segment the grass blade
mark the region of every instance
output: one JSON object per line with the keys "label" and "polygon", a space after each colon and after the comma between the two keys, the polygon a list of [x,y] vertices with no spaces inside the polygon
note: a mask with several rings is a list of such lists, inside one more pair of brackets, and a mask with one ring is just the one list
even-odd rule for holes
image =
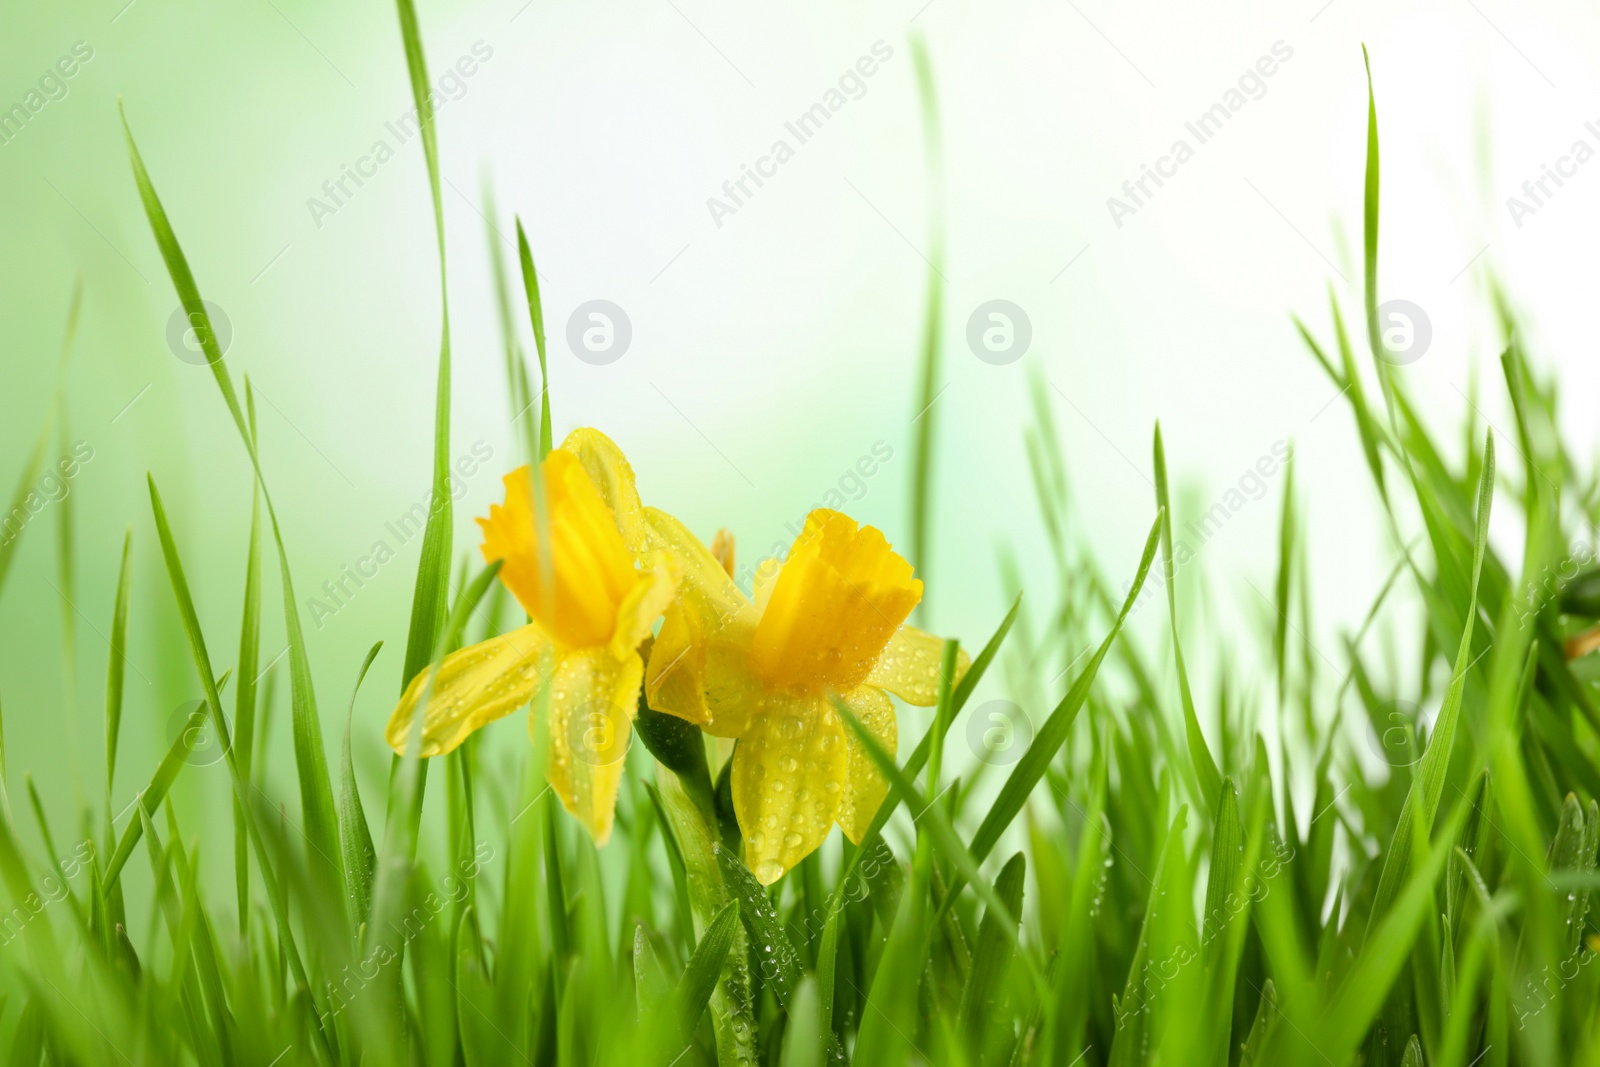
{"label": "grass blade", "polygon": [[738,915],[743,909],[737,901],[728,901],[707,927],[693,953],[673,995],[678,1029],[683,1040],[688,1040],[705,1011],[719,979],[728,953],[734,944]]}
{"label": "grass blade", "polygon": [[1137,573],[1115,622],[1089,663],[1037,733],[1028,749],[1018,762],[972,840],[971,854],[979,863],[985,858],[1017,815],[1066,740],[1076,716],[1086,700],[1099,668],[1138,597],[1154,560],[1165,515],[1164,511],[1158,514],[1148,534]]}
{"label": "grass blade", "polygon": [[[529,450],[541,462],[551,451],[553,440],[552,435],[546,343],[538,276],[522,223],[519,216],[516,220],[517,244],[520,270],[540,367],[541,388],[539,397],[540,411],[537,435],[537,450]],[[524,377],[523,388],[526,393],[527,385]]]}
{"label": "grass blade", "polygon": [[138,150],[124,113],[121,117],[130,160],[146,215],[171,279],[249,455],[271,523],[280,566],[284,612],[290,659],[294,746],[306,836],[312,850],[334,866],[324,872],[329,890],[343,897],[343,871],[338,867],[337,823],[311,672],[287,555],[268,487],[261,471],[255,440],[240,404],[207,311],[184,254]]}
{"label": "grass blade", "polygon": [[[931,571],[931,524],[935,415],[933,407],[938,397],[944,276],[941,269],[944,259],[943,186],[937,100],[929,56],[920,36],[912,36],[912,51],[922,112],[927,171],[936,194],[930,197],[929,250],[920,370],[916,407],[911,502],[912,547],[910,560],[920,577],[926,581]],[[927,614],[926,596],[916,609],[920,619]]]}
{"label": "grass blade", "polygon": [[439,262],[442,322],[436,389],[432,490],[413,596],[412,611],[400,689],[404,688],[431,661],[447,608],[453,517],[449,447],[451,380],[451,351],[445,241],[435,119],[432,97],[416,14],[411,0],[396,0],[411,87],[422,140],[434,213]]}
{"label": "grass blade", "polygon": [[1175,573],[1169,489],[1162,437],[1159,422],[1155,426],[1153,447],[1157,502],[1161,514],[1160,529],[1164,584],[1166,590],[1178,681],[1190,757],[1203,793],[1201,801],[1208,807],[1215,802],[1221,780],[1219,772],[1200,727],[1180,641],[1175,594]]}
{"label": "grass blade", "polygon": [[1417,832],[1429,834],[1441,800],[1459,718],[1477,614],[1478,580],[1483,564],[1494,486],[1495,462],[1492,430],[1487,436],[1479,485],[1477,522],[1472,573],[1471,592],[1463,633],[1454,663],[1452,678],[1418,771],[1407,794],[1381,872],[1372,911],[1372,928],[1381,919],[1396,898],[1413,858]]}
{"label": "grass blade", "polygon": [[105,787],[108,814],[113,789],[124,697],[128,616],[131,591],[131,524],[126,531],[121,556],[111,631],[107,676],[105,722],[106,777]]}
{"label": "grass blade", "polygon": [[353,766],[351,747],[351,731],[356,697],[367,672],[382,647],[381,640],[370,648],[358,670],[348,709],[341,754],[341,778],[340,811],[341,842],[349,883],[349,899],[352,911],[352,928],[359,929],[367,920],[370,913],[376,851],[362,804]]}

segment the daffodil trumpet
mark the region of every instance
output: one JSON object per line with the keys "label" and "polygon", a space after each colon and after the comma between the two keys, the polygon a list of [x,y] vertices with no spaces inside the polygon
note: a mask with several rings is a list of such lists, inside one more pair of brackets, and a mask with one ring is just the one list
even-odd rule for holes
{"label": "daffodil trumpet", "polygon": [[[542,461],[536,474],[525,466],[504,477],[506,500],[480,519],[485,560],[500,563],[499,578],[530,616],[528,624],[446,656],[435,670],[422,671],[408,686],[387,725],[386,740],[398,752],[405,752],[420,713],[420,754],[425,758],[451,752],[476,730],[519,709],[548,687],[548,782],[599,844],[611,835],[616,796],[645,668],[639,649],[678,590],[682,570],[671,553],[656,546],[643,519],[631,468],[616,445],[598,431],[580,428]],[[540,719],[529,715],[530,736]],[[543,497],[536,511],[535,488]]]}
{"label": "daffodil trumpet", "polygon": [[[679,551],[685,579],[651,648],[644,687],[649,707],[687,719],[712,735],[737,738],[730,775],[734,808],[743,834],[746,863],[763,884],[771,884],[818,847],[836,822],[851,841],[860,845],[888,791],[886,780],[830,701],[840,700],[888,753],[894,753],[899,738],[891,693],[914,705],[931,706],[937,701],[943,639],[903,623],[924,593],[922,583],[877,530],[830,509],[813,510],[784,562],[758,570],[753,599],[745,597],[713,556],[669,516],[650,510],[647,521]],[[963,653],[957,660],[957,678],[970,664]]]}

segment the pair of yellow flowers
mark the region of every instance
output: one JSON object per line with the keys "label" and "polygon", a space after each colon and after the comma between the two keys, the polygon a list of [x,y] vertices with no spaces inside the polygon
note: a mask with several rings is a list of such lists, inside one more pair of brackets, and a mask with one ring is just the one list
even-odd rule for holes
{"label": "pair of yellow flowers", "polygon": [[730,787],[750,869],[769,885],[821,844],[835,822],[859,845],[887,792],[887,783],[831,701],[840,699],[892,755],[898,739],[891,693],[923,707],[936,702],[943,640],[903,623],[922,596],[923,584],[877,530],[827,508],[812,511],[785,562],[758,571],[752,601],[732,582],[732,538],[720,533],[710,551],[672,515],[641,503],[631,468],[616,444],[597,430],[577,429],[541,463],[538,487],[525,466],[505,477],[506,502],[478,521],[484,532],[483,553],[532,620],[525,626],[454,653],[410,683],[385,731],[389,745],[404,753],[421,707],[421,755],[449,753],[480,727],[529,703],[548,684],[549,783],[599,844],[610,836],[615,801],[641,685],[649,708],[686,719],[712,735],[736,739]]}

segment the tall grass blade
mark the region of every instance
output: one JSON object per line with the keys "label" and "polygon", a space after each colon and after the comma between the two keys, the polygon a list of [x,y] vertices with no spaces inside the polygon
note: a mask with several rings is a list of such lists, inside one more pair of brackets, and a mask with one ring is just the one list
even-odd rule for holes
{"label": "tall grass blade", "polygon": [[329,890],[342,899],[343,889],[337,842],[337,823],[309,661],[284,542],[266,481],[262,475],[256,441],[240,404],[207,311],[191,271],[137,147],[124,113],[120,114],[131,163],[145,213],[175,289],[249,455],[271,525],[280,566],[285,624],[289,648],[295,757],[306,835],[311,850],[334,865],[324,872]]}
{"label": "tall grass blade", "polygon": [[382,647],[381,640],[370,648],[359,669],[348,706],[341,755],[340,826],[345,865],[349,881],[349,900],[352,911],[352,928],[359,929],[368,920],[376,861],[376,851],[361,800],[352,760],[351,736],[356,697],[366,674]]}
{"label": "tall grass blade", "polygon": [[[942,340],[944,235],[943,173],[939,114],[931,64],[923,38],[914,34],[911,47],[922,113],[926,166],[930,187],[929,252],[918,389],[916,402],[911,497],[912,565],[926,582],[932,567],[931,531],[932,495],[936,418],[934,406],[941,392],[938,387]],[[926,597],[918,607],[919,618],[927,613]]]}
{"label": "tall grass blade", "polygon": [[432,200],[438,250],[442,315],[440,351],[437,376],[433,466],[429,514],[425,526],[414,592],[401,685],[401,691],[430,662],[447,609],[453,509],[450,488],[450,457],[451,349],[444,224],[437,147],[437,131],[430,84],[416,14],[411,0],[396,0],[414,103],[421,134]]}
{"label": "tall grass blade", "polygon": [[1157,505],[1161,513],[1160,532],[1164,583],[1167,598],[1178,682],[1190,758],[1203,793],[1201,800],[1208,808],[1215,803],[1221,780],[1217,767],[1200,727],[1181,645],[1176,607],[1174,558],[1169,487],[1162,435],[1158,421],[1154,432],[1153,451],[1156,485]]}
{"label": "tall grass blade", "polygon": [[[542,462],[551,450],[553,441],[552,434],[546,342],[538,275],[520,217],[516,221],[518,259],[531,326],[539,360],[541,385],[539,398],[540,410],[537,434],[537,449],[529,452]],[[523,388],[525,394],[528,386],[524,377]],[[531,405],[531,399],[524,402]]]}

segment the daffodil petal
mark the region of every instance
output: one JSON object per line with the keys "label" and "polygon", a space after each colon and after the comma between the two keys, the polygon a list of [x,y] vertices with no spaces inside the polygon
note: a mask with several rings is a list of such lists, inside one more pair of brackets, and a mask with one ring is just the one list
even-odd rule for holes
{"label": "daffodil petal", "polygon": [[[888,791],[888,782],[854,732],[847,729],[847,775],[837,819],[851,843],[860,845]],[[883,691],[870,685],[863,686],[840,698],[890,757],[896,756],[898,743],[897,723],[892,702]]]}
{"label": "daffodil petal", "polygon": [[758,669],[774,686],[820,692],[829,688],[847,692],[862,684],[895,632],[923,596],[923,582],[913,577],[912,566],[892,549],[880,531],[830,509],[814,509],[767,593],[752,651]]}
{"label": "daffodil petal", "polygon": [[606,435],[595,429],[586,427],[573,430],[559,447],[577,456],[602,497],[614,512],[617,526],[628,548],[636,555],[644,555],[651,546],[651,538],[632,468],[619,447]]}
{"label": "daffodil petal", "polygon": [[651,533],[653,544],[673,557],[682,568],[681,600],[692,607],[709,625],[705,631],[710,635],[739,620],[748,620],[753,627],[758,617],[754,607],[708,548],[675,517],[654,507],[646,507],[644,511]]}
{"label": "daffodil petal", "polygon": [[824,699],[802,697],[755,718],[735,749],[731,781],[734,806],[744,838],[747,864],[762,884],[769,886],[823,842],[839,814],[848,764],[843,724]]}
{"label": "daffodil petal", "polygon": [[[888,691],[914,706],[933,706],[938,700],[939,677],[945,639],[909,625],[903,625],[892,636],[882,654],[866,678],[864,684]],[[958,649],[954,684],[958,683],[970,666],[971,660],[965,651]]]}
{"label": "daffodil petal", "polygon": [[[620,659],[603,647],[571,651],[560,659],[553,679],[549,719],[550,748],[547,778],[569,812],[584,824],[597,844],[605,844],[613,825],[615,801],[628,749],[644,664],[634,651]],[[536,727],[530,718],[530,731]]]}
{"label": "daffodil petal", "polygon": [[707,637],[703,618],[679,603],[670,608],[651,651],[646,677],[646,701],[652,709],[676,715],[701,725],[706,732],[723,737],[742,737],[755,717],[767,713],[768,705],[776,701],[780,706],[790,698],[787,694],[773,693],[751,668],[748,649],[753,626],[738,623]]}
{"label": "daffodil petal", "polygon": [[676,601],[667,610],[652,650],[646,675],[646,695],[650,708],[701,724],[707,731],[720,736],[740,736],[767,698],[767,687],[750,669],[750,648],[759,615],[710,551],[674,517],[653,507],[645,509],[656,542],[683,570]]}
{"label": "daffodil petal", "polygon": [[538,690],[544,672],[554,666],[555,647],[549,637],[537,623],[533,623],[445,656],[435,676],[432,667],[420,673],[407,687],[386,728],[385,739],[396,752],[405,753],[419,703],[427,696],[422,727],[421,756],[429,757],[447,753],[461,744],[470,733],[528,703]]}
{"label": "daffodil petal", "polygon": [[636,652],[644,639],[650,635],[655,621],[673,601],[681,579],[681,567],[667,553],[657,550],[647,554],[636,582],[617,608],[616,628],[610,643],[612,654],[620,659]]}

